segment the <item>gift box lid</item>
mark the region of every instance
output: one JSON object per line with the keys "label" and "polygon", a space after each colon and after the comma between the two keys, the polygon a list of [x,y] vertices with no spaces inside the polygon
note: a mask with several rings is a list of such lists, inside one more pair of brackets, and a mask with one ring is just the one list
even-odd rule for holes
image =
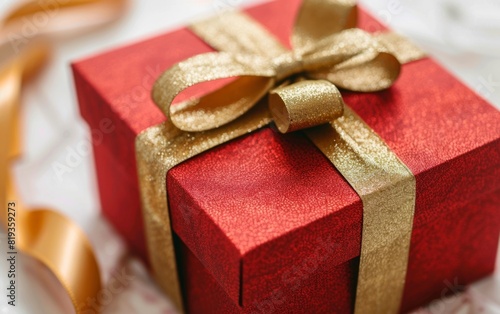
{"label": "gift box lid", "polygon": [[[361,239],[362,205],[360,198],[325,157],[300,133],[281,135],[272,128],[264,128],[189,160],[170,171],[167,177],[172,224],[174,231],[196,256],[235,302],[244,305],[263,298],[292,277],[298,260],[305,261],[321,249],[322,254],[329,254],[329,263],[340,264],[359,256]],[[432,60],[427,58],[404,65],[399,79],[391,89],[376,93],[343,93],[345,102],[375,130],[416,176],[417,196],[414,230],[433,220],[436,212],[454,209],[480,195],[499,189],[500,166],[500,113]],[[148,97],[155,78],[168,67],[191,56],[213,50],[186,28],[103,54],[74,64],[75,78],[86,83],[88,93],[96,93],[106,105],[81,108],[83,116],[89,121],[108,117],[113,120],[116,130],[106,144],[123,168],[135,168],[134,138],[146,128],[161,123],[165,118]],[[288,39],[300,1],[279,0],[245,10],[289,47]],[[385,27],[361,10],[359,27],[371,32],[384,31]],[[201,94],[220,85],[204,84],[185,97]],[[140,239],[136,247],[145,247]],[[139,226],[136,232],[144,232]]]}

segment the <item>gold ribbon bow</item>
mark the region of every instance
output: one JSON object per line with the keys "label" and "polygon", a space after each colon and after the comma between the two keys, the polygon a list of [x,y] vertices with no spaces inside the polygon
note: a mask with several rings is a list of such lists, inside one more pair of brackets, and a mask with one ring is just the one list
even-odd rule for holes
{"label": "gold ribbon bow", "polygon": [[[425,54],[409,42],[393,33],[370,34],[355,28],[357,20],[357,8],[353,2],[346,0],[304,0],[298,13],[291,40],[294,49],[289,51],[271,34],[251,18],[241,13],[227,13],[191,26],[195,33],[219,52],[198,55],[176,64],[161,75],[154,86],[152,96],[157,105],[170,119],[139,134],[136,140],[136,151],[144,220],[151,263],[159,283],[181,311],[183,307],[170,223],[165,177],[170,169],[190,158],[216,146],[265,126],[273,120],[282,133],[307,128],[306,134],[334,165],[359,195],[363,203],[363,226],[361,256],[355,309],[356,313],[398,313],[404,288],[415,202],[415,183],[414,176],[377,134],[343,103],[339,88],[360,92],[378,91],[390,87],[399,75],[401,64],[422,58]],[[200,98],[194,98],[172,106],[176,96],[188,88],[202,82],[232,78],[230,83]],[[258,101],[269,93],[270,111]]]}
{"label": "gold ribbon bow", "polygon": [[[291,40],[294,50],[288,50],[262,27],[241,13],[227,13],[217,18],[196,24],[192,28],[199,36],[221,52],[208,53],[195,56],[173,66],[158,79],[153,90],[153,100],[178,128],[188,132],[209,130],[233,121],[254,106],[262,97],[270,92],[269,105],[278,129],[283,133],[327,123],[343,115],[343,103],[341,95],[336,87],[357,92],[372,92],[389,88],[399,75],[401,63],[390,49],[398,38],[395,34],[375,36],[355,27],[357,22],[357,9],[353,2],[345,1],[305,0],[297,19]],[[172,106],[175,97],[184,90],[196,84],[233,77],[239,77],[224,87],[203,97],[194,99]],[[414,50],[410,55],[407,50],[398,57],[404,62],[421,56],[419,50]]]}

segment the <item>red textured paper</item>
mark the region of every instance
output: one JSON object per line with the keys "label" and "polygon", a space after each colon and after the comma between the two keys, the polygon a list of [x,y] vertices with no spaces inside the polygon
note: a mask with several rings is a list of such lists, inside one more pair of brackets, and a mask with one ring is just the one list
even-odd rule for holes
{"label": "red textured paper", "polygon": [[[188,297],[187,307],[195,313],[284,313],[304,312],[307,307],[318,313],[345,312],[352,308],[361,236],[362,206],[358,196],[319,151],[300,133],[281,135],[267,128],[207,152],[173,169],[167,178],[173,227],[180,239],[179,250],[183,252],[180,265],[184,276],[184,288]],[[499,199],[493,195],[500,189],[500,114],[430,59],[404,65],[401,77],[391,89],[377,93],[344,93],[346,102],[378,133],[414,173],[417,181],[416,212],[403,310],[409,309],[440,296],[450,283],[466,284],[492,272],[500,225]],[[190,56],[212,50],[186,28],[177,31],[74,64],[75,80],[82,114],[92,128],[97,128],[104,117],[111,119],[116,129],[94,147],[103,212],[137,252],[146,257],[135,166],[134,139],[139,132],[165,119],[148,97],[156,75],[173,64]],[[281,0],[251,9],[247,12],[286,43],[300,1]],[[383,31],[384,27],[362,12],[360,26],[369,31]],[[332,249],[318,252],[322,244]]]}

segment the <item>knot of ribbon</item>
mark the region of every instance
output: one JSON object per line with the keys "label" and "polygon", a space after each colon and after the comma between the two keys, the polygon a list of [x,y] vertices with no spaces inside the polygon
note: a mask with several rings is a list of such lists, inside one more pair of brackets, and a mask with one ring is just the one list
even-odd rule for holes
{"label": "knot of ribbon", "polygon": [[[275,123],[280,131],[284,133],[323,124],[342,116],[344,104],[339,89],[361,92],[371,92],[386,89],[394,83],[400,73],[401,63],[381,36],[371,34],[355,27],[357,22],[357,9],[354,2],[343,0],[304,0],[296,19],[291,39],[292,50],[287,49],[269,32],[239,13],[233,12],[219,17],[219,29],[213,27],[214,19],[210,20],[210,29],[206,30],[203,22],[193,25],[191,29],[220,51],[197,55],[174,65],[160,76],[153,87],[153,100],[177,128],[189,132],[204,131],[217,128],[234,120],[244,114],[265,96],[269,95],[269,107]],[[187,88],[201,83],[228,78],[234,78],[230,83],[200,98],[194,98],[172,106],[175,98]],[[233,20],[237,20],[239,24],[230,25]]]}

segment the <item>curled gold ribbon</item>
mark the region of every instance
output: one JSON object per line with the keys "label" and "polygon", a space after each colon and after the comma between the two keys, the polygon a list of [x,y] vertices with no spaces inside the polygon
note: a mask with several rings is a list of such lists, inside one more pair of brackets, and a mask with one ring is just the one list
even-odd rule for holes
{"label": "curled gold ribbon", "polygon": [[[13,185],[13,179],[8,170],[11,162],[21,155],[19,139],[19,111],[18,107],[22,81],[34,73],[44,62],[48,53],[47,46],[43,43],[33,43],[18,57],[7,66],[0,74],[0,85],[1,93],[0,106],[1,128],[0,155],[1,178],[0,176],[2,210],[1,221],[9,235],[15,239],[17,249],[39,260],[52,271],[68,293],[78,314],[89,298],[95,297],[100,289],[100,284],[99,270],[93,254],[93,251],[84,234],[79,227],[59,213],[51,210],[38,208],[28,210],[20,201]],[[8,216],[6,208],[12,208],[16,210]],[[8,221],[8,217],[14,218]]]}
{"label": "curled gold ribbon", "polygon": [[[12,162],[21,156],[19,103],[23,82],[32,77],[45,62],[49,53],[49,47],[46,41],[36,40],[32,41],[22,35],[21,26],[38,14],[47,14],[51,18],[44,27],[38,29],[36,36],[57,32],[65,32],[69,29],[77,30],[86,27],[103,24],[115,19],[121,14],[124,4],[124,0],[72,0],[61,3],[54,1],[50,7],[45,7],[43,3],[36,1],[27,2],[13,10],[4,20],[0,33],[1,51],[0,87],[0,200],[2,208],[0,210],[0,221],[10,237],[15,237],[16,249],[42,262],[57,278],[70,297],[76,313],[81,313],[89,309],[101,288],[100,272],[92,248],[85,235],[77,225],[56,211],[42,208],[30,209],[20,202],[14,186],[14,181],[9,169]],[[16,210],[8,215],[7,208]],[[69,18],[73,24],[68,24]]]}
{"label": "curled gold ribbon", "polygon": [[[348,181],[361,198],[364,210],[361,256],[355,308],[355,313],[397,313],[400,307],[406,273],[415,202],[415,177],[376,133],[345,105],[338,88],[361,92],[377,91],[390,87],[399,75],[401,64],[422,58],[423,52],[395,33],[370,34],[356,28],[357,8],[350,0],[304,0],[298,14],[291,39],[293,48],[290,52],[271,34],[248,16],[238,12],[229,13],[192,25],[191,29],[206,42],[219,51],[195,56],[173,66],[160,76],[154,86],[152,96],[158,106],[170,119],[162,124],[147,129],[136,138],[136,145],[139,179],[150,259],[159,283],[182,311],[183,306],[170,225],[165,177],[169,169],[190,158],[211,148],[258,129],[273,120],[282,133],[307,128],[306,134]],[[236,77],[232,82],[207,95],[172,106],[176,96],[191,86],[209,81]],[[268,110],[258,101],[270,93]]]}

